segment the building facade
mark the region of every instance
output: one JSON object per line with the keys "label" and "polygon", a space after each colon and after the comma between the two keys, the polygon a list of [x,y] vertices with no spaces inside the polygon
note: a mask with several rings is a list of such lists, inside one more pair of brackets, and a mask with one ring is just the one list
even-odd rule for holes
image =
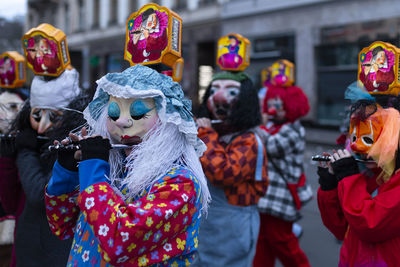
{"label": "building facade", "polygon": [[[393,0],[231,0],[162,0],[153,2],[176,11],[183,18],[182,49],[185,65],[181,83],[186,93],[193,101],[194,105],[198,104],[199,96],[210,80],[210,76],[215,69],[216,42],[220,36],[231,32],[240,33],[252,42],[251,64],[247,71],[257,86],[261,88],[260,71],[278,59],[284,58],[294,62],[296,66],[296,84],[303,88],[310,100],[311,111],[305,120],[318,125],[337,125],[341,122],[339,114],[344,110],[346,104],[343,98],[344,91],[349,84],[357,79],[358,52],[364,47],[377,40],[387,41],[399,47],[400,33],[400,1]],[[70,51],[72,64],[80,71],[82,86],[94,90],[96,80],[108,72],[119,71],[128,67],[128,63],[122,59],[125,40],[125,21],[131,13],[150,1],[142,0],[28,0],[28,11],[26,29],[48,22],[65,31]]]}

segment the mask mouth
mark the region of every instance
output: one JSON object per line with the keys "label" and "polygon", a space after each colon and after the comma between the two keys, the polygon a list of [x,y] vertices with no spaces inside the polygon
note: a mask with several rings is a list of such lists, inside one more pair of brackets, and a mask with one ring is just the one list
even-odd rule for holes
{"label": "mask mouth", "polygon": [[362,153],[356,153],[355,156],[356,161],[364,163],[376,162],[370,157],[367,156],[369,155]]}
{"label": "mask mouth", "polygon": [[138,136],[133,136],[123,135],[125,136],[121,136],[121,143],[125,145],[130,145],[128,146],[136,145],[140,144],[142,141],[142,139]]}

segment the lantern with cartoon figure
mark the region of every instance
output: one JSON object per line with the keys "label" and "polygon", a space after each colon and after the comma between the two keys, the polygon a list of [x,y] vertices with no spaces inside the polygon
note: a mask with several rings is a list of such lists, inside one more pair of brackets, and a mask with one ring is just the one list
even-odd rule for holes
{"label": "lantern with cartoon figure", "polygon": [[294,65],[293,63],[289,61],[284,59],[280,59],[272,64],[271,69],[271,82],[274,86],[281,87],[288,87],[293,85],[295,80],[294,73]]}
{"label": "lantern with cartoon figure", "polygon": [[130,15],[127,22],[125,49],[124,59],[128,61],[131,66],[138,64],[145,65],[162,64],[172,69],[166,72],[176,81],[180,81],[182,76],[183,66],[183,60],[181,56],[181,42],[182,20],[178,14],[165,7],[161,7],[156,4],[151,3],[144,6],[135,13]]}
{"label": "lantern with cartoon figure", "polygon": [[400,50],[393,45],[385,42],[378,41],[373,43],[368,47],[362,49],[359,55],[358,77],[361,82],[369,93],[373,95],[376,94],[386,94],[397,95],[400,91],[400,87],[398,74],[399,56]]}
{"label": "lantern with cartoon figure", "polygon": [[15,51],[8,51],[0,54],[0,88],[17,88],[22,86],[25,81],[25,59],[22,55]]}
{"label": "lantern with cartoon figure", "polygon": [[45,23],[31,29],[23,36],[22,41],[25,55],[28,67],[32,69],[35,75],[42,75],[58,77],[70,64],[70,60],[65,33],[49,24]]}
{"label": "lantern with cartoon figure", "polygon": [[217,63],[221,70],[239,71],[243,71],[249,66],[250,62],[250,41],[246,38],[239,34],[231,33],[222,37],[218,40]]}

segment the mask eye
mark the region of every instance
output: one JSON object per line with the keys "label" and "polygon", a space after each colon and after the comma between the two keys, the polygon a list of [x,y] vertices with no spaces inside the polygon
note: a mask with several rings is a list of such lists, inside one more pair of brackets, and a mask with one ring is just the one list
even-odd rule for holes
{"label": "mask eye", "polygon": [[40,122],[42,114],[42,112],[39,108],[39,110],[34,111],[32,114],[33,119],[37,122]]}
{"label": "mask eye", "polygon": [[214,95],[218,89],[214,87],[213,86],[210,90],[210,95]]}
{"label": "mask eye", "polygon": [[146,114],[153,109],[146,106],[146,104],[141,100],[137,100],[133,102],[130,107],[130,114],[133,120],[139,120],[143,118],[146,118],[147,116]]}
{"label": "mask eye", "polygon": [[352,143],[356,142],[357,138],[356,135],[352,135],[351,137],[351,141]]}
{"label": "mask eye", "polygon": [[120,117],[120,110],[119,105],[115,102],[110,102],[108,109],[108,114],[109,118],[115,121]]}
{"label": "mask eye", "polygon": [[58,122],[61,118],[61,116],[54,111],[49,111],[49,118],[52,123],[54,123]]}
{"label": "mask eye", "polygon": [[372,139],[369,137],[366,136],[362,137],[362,138],[364,142],[365,143],[369,145],[372,145],[374,143],[373,139]]}
{"label": "mask eye", "polygon": [[239,90],[236,88],[229,88],[228,91],[229,89],[229,94],[232,96],[237,96],[239,94]]}

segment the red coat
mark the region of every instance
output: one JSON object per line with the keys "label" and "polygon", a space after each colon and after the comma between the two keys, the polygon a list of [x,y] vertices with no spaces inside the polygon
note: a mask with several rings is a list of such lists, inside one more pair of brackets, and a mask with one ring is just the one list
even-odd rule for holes
{"label": "red coat", "polygon": [[[339,239],[344,241],[341,249],[339,266],[394,266],[399,266],[400,260],[400,172],[396,172],[389,181],[378,187],[375,181],[376,177],[369,178],[363,174],[359,174],[347,177],[340,181],[337,188],[327,191],[322,191],[320,187],[318,193],[318,203],[322,219],[325,226]],[[377,188],[378,193],[374,198],[370,194]]]}

